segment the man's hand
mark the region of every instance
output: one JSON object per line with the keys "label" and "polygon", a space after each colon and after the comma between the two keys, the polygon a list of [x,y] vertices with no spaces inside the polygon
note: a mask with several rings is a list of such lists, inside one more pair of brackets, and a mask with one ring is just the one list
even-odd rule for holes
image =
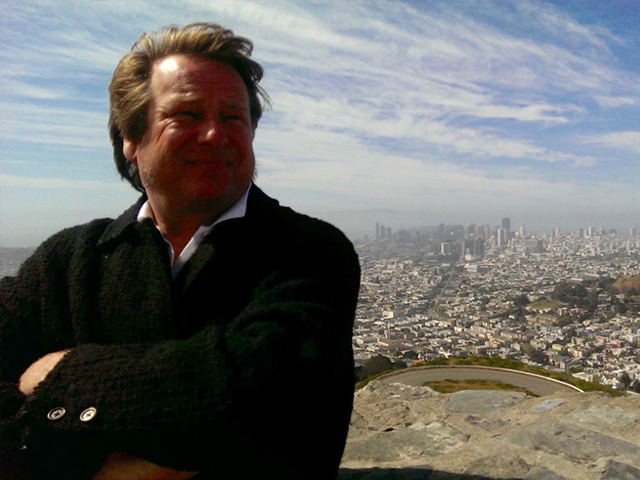
{"label": "man's hand", "polygon": [[160,466],[143,459],[118,452],[116,452],[107,457],[102,467],[92,478],[92,480],[185,480],[197,475],[198,472],[190,472],[180,471]]}
{"label": "man's hand", "polygon": [[19,379],[19,390],[25,395],[30,395],[36,387],[68,352],[70,350],[65,350],[48,354],[37,360],[28,367]]}

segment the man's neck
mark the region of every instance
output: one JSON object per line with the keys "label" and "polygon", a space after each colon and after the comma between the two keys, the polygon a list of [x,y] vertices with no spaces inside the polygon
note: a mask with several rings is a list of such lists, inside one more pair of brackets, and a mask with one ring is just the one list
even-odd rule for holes
{"label": "man's neck", "polygon": [[234,216],[244,216],[244,205],[240,214],[234,212],[236,204],[242,203],[246,205],[247,190],[239,199],[219,205],[208,205],[203,209],[189,208],[180,208],[180,205],[169,205],[160,198],[155,198],[150,194],[148,199],[151,215],[156,226],[172,247],[174,260],[179,257],[181,253],[199,229],[204,226],[211,226],[219,219],[229,211]]}

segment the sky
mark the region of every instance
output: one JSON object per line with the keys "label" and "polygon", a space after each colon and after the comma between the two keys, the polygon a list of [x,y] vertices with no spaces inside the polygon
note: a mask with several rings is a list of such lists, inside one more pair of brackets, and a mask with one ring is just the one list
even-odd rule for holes
{"label": "sky", "polygon": [[0,27],[0,246],[35,246],[60,229],[97,218],[118,216],[139,195],[116,175],[107,129],[108,109],[107,87],[114,67],[143,31],[151,32],[168,25],[204,21],[217,22],[254,41],[253,58],[265,67],[264,86],[274,105],[261,119],[254,142],[258,171],[257,184],[270,195],[301,212],[329,220],[353,237],[373,236],[376,220],[395,230],[441,224],[498,224],[508,216],[513,230],[524,223],[527,231],[542,233],[558,226],[565,232],[595,226],[628,234],[630,227],[640,227],[640,2],[633,0],[511,0],[413,0],[246,0],[125,1],[115,0],[1,0]]}

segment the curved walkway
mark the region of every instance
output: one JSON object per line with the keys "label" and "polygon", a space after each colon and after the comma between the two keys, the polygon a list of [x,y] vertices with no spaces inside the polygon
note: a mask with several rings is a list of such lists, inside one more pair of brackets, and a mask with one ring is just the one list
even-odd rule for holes
{"label": "curved walkway", "polygon": [[454,380],[477,379],[482,379],[495,381],[522,387],[539,396],[551,395],[559,391],[583,392],[582,390],[570,384],[546,377],[526,372],[492,367],[470,366],[456,366],[449,365],[445,366],[416,367],[391,373],[378,378],[378,380],[388,383],[401,383],[414,386],[422,385],[428,381],[436,381],[448,379]]}

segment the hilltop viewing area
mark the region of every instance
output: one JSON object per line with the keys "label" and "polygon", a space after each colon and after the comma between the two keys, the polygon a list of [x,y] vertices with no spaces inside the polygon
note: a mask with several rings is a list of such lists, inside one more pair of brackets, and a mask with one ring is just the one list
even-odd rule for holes
{"label": "hilltop viewing area", "polygon": [[[359,383],[346,452],[342,460],[341,480],[415,479],[440,480],[636,480],[640,478],[640,396],[624,391],[640,390],[640,238],[633,228],[628,235],[596,230],[536,235],[518,231],[506,243],[499,228],[443,226],[439,228],[392,231],[387,228],[376,239],[364,241],[357,247],[363,267],[363,283],[354,334],[354,347],[360,366]],[[490,365],[482,370],[462,370],[447,365]],[[541,384],[520,381],[528,375],[543,376]],[[382,370],[398,369],[372,380]],[[491,366],[517,370],[496,372]]]}
{"label": "hilltop viewing area", "polygon": [[374,380],[356,393],[355,406],[345,453],[342,462],[340,480],[504,480],[637,480],[640,476],[640,396],[613,397],[601,392],[559,392],[549,396],[532,397],[523,393],[508,391],[461,391],[450,394],[441,394],[427,387]]}

